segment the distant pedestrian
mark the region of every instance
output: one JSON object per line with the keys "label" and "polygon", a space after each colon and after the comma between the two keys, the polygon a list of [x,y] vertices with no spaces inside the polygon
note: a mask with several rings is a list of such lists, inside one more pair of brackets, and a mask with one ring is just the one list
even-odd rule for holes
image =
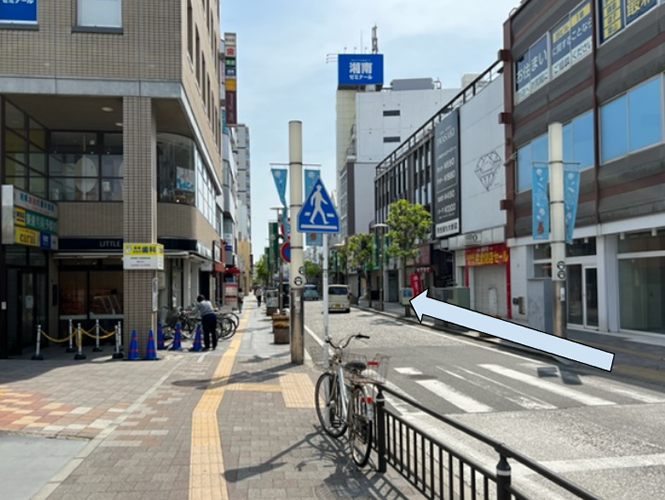
{"label": "distant pedestrian", "polygon": [[209,350],[212,343],[212,350],[216,349],[217,343],[217,337],[215,333],[216,327],[216,316],[212,304],[202,295],[197,296],[197,302],[196,306],[201,317],[202,321],[203,336],[204,346],[204,350]]}
{"label": "distant pedestrian", "polygon": [[255,296],[257,300],[258,305],[259,309],[261,307],[262,295],[262,289],[260,285],[255,289]]}
{"label": "distant pedestrian", "polygon": [[244,293],[242,289],[239,289],[238,296],[238,308],[240,313],[242,313],[244,301]]}

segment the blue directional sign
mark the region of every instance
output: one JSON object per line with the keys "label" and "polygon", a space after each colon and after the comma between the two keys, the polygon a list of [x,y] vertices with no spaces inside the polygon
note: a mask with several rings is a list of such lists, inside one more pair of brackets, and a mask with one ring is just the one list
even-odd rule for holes
{"label": "blue directional sign", "polygon": [[314,184],[311,191],[303,203],[302,207],[298,213],[297,228],[299,232],[322,233],[335,233],[339,232],[339,217],[320,177]]}

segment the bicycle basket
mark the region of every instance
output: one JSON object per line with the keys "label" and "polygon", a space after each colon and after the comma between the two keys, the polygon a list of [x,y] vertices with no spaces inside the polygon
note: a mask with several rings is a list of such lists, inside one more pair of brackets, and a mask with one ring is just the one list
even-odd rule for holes
{"label": "bicycle basket", "polygon": [[[342,358],[345,370],[353,377],[358,377],[377,383],[385,383],[387,379],[388,368],[390,356],[378,355],[368,361],[367,356],[353,353],[344,352]],[[366,369],[359,373],[358,371],[349,367],[349,364],[354,362],[360,362],[366,365]]]}

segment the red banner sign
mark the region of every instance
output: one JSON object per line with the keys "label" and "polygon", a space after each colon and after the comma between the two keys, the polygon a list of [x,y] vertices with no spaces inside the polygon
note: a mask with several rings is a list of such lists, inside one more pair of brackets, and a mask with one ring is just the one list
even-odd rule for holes
{"label": "red banner sign", "polygon": [[420,275],[416,273],[413,273],[410,275],[411,289],[412,287],[413,297],[415,297],[421,293],[422,291],[422,283],[420,277]]}
{"label": "red banner sign", "polygon": [[505,244],[501,243],[474,248],[465,250],[465,258],[466,266],[470,267],[492,265],[501,265],[509,263],[509,252],[508,248]]}

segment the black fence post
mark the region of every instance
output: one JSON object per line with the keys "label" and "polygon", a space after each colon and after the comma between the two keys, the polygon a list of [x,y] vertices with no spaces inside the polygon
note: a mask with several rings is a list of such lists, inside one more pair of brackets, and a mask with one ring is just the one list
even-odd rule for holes
{"label": "black fence post", "polygon": [[511,484],[511,468],[505,456],[501,453],[500,460],[496,467],[497,483],[497,500],[510,500],[512,496],[508,489]]}
{"label": "black fence post", "polygon": [[381,386],[379,384],[378,388],[378,392],[376,400],[377,417],[377,443],[378,465],[378,473],[384,473],[387,471],[386,456],[386,444],[385,421],[385,400]]}

